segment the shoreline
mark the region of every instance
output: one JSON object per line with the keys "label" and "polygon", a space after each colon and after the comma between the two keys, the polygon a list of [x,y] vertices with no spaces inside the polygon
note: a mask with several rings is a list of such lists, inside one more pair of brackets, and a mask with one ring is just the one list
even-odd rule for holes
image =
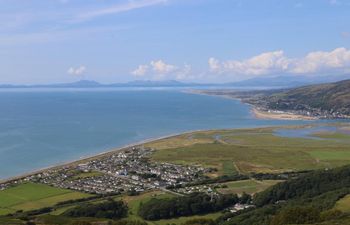
{"label": "shoreline", "polygon": [[252,106],[251,112],[255,118],[259,119],[263,119],[282,120],[318,120],[318,118],[314,117],[301,115],[284,112],[279,113],[266,111],[261,110],[254,106]]}
{"label": "shoreline", "polygon": [[319,118],[310,116],[301,115],[293,113],[283,112],[285,111],[279,112],[273,112],[265,111],[260,109],[256,106],[248,103],[243,102],[242,99],[228,95],[229,94],[218,95],[207,93],[200,90],[191,90],[186,93],[189,93],[201,95],[215,96],[223,98],[231,99],[240,101],[242,104],[246,104],[250,106],[251,108],[250,110],[253,117],[257,119],[268,120],[310,120],[308,121],[315,120],[319,120]]}
{"label": "shoreline", "polygon": [[[214,130],[212,129],[207,129],[205,130],[194,130],[186,131],[158,137],[146,139],[128,144],[120,147],[116,147],[109,150],[106,150],[100,153],[95,154],[86,156],[82,156],[78,159],[73,159],[68,161],[62,162],[46,167],[38,169],[35,169],[32,171],[18,175],[12,176],[8,178],[0,179],[0,185],[5,183],[22,179],[26,177],[34,175],[50,170],[64,167],[68,166],[72,166],[91,160],[102,157],[105,157],[111,154],[130,148],[160,140],[174,137],[182,135],[189,134],[196,132],[207,131]],[[318,120],[318,118],[304,116],[300,115],[285,113],[271,113],[260,110],[253,105],[246,103],[242,102],[241,99],[237,98],[227,95],[214,95],[202,92],[197,90],[187,90],[183,91],[190,94],[205,95],[220,97],[236,100],[240,101],[243,104],[248,104],[251,108],[251,112],[252,116],[258,119],[264,119],[287,120]]]}
{"label": "shoreline", "polygon": [[182,135],[190,134],[195,132],[208,131],[206,130],[191,130],[189,131],[181,132],[154,138],[145,139],[140,141],[131,143],[120,147],[116,147],[112,149],[108,150],[89,156],[83,156],[78,159],[68,161],[64,162],[58,163],[55,165],[50,166],[39,169],[34,170],[30,172],[21,174],[19,175],[12,176],[8,178],[2,179],[0,179],[0,184],[8,183],[9,182],[19,180],[29,176],[35,175],[46,171],[49,170],[60,168],[68,166],[73,166],[77,164],[83,163],[87,161],[102,157],[105,157],[112,154],[129,149],[130,148],[150,143],[152,142],[175,137]]}

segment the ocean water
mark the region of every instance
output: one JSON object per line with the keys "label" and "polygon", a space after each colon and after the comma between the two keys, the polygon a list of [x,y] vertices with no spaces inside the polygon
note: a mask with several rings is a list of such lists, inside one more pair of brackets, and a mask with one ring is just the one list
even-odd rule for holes
{"label": "ocean water", "polygon": [[305,121],[287,121],[259,120],[252,117],[249,106],[232,99],[186,93],[176,90],[116,90],[108,89],[94,90],[70,89],[40,90],[27,89],[23,90],[0,90],[0,179],[6,178],[83,157],[88,156],[128,144],[144,140],[186,131],[209,129],[253,127],[275,125],[308,123]]}

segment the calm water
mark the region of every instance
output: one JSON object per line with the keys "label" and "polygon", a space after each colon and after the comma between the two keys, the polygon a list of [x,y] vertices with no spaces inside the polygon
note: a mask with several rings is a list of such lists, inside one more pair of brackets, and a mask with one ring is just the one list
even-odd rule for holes
{"label": "calm water", "polygon": [[318,140],[322,140],[325,138],[318,138],[320,137],[313,136],[313,134],[321,132],[334,132],[338,130],[337,127],[333,126],[316,126],[314,127],[307,128],[293,129],[279,129],[275,130],[275,134],[276,136],[294,138],[301,138]]}
{"label": "calm water", "polygon": [[[301,138],[319,140],[327,140],[327,139],[314,136],[314,134],[325,132],[334,132],[346,134],[350,134],[349,130],[343,130],[336,126],[322,125],[312,127],[308,128],[292,129],[277,129],[275,130],[275,134],[276,136],[294,138]],[[344,122],[349,122],[349,120],[341,120]]]}
{"label": "calm water", "polygon": [[224,128],[252,127],[269,125],[292,124],[306,123],[299,121],[283,121],[259,120],[252,118],[249,107],[237,101],[218,97],[190,94],[172,90],[96,90],[92,91],[72,90],[38,90],[12,91],[0,91],[0,178],[5,178],[81,157],[98,153],[112,148],[118,147],[138,141],[190,130]]}

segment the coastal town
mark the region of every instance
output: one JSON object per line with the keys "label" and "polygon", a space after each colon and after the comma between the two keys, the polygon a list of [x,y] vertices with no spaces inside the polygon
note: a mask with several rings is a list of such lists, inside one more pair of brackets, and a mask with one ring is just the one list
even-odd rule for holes
{"label": "coastal town", "polygon": [[339,108],[323,106],[321,104],[317,107],[308,103],[303,103],[301,99],[290,97],[280,98],[279,96],[283,95],[285,90],[276,89],[278,90],[241,91],[231,90],[199,90],[192,91],[193,93],[210,95],[226,97],[239,100],[242,102],[253,106],[253,113],[257,118],[266,119],[300,119],[304,120],[317,119],[350,119],[349,107],[339,107]]}
{"label": "coastal town", "polygon": [[148,148],[142,147],[133,147],[97,158],[81,163],[72,165],[68,165],[57,168],[45,170],[45,171],[25,177],[19,180],[14,180],[0,185],[0,191],[20,182],[30,182],[41,183],[56,187],[80,191],[88,193],[105,195],[108,194],[131,193],[138,193],[154,189],[161,189],[165,190],[169,187],[180,185],[184,185],[192,181],[204,178],[204,174],[209,170],[198,166],[185,166],[159,162],[154,162],[149,159],[150,154],[155,150]]}

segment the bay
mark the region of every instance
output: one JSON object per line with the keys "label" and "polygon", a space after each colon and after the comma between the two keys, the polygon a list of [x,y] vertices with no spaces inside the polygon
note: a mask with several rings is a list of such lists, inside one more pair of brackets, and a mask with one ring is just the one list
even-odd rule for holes
{"label": "bay", "polygon": [[180,90],[110,89],[25,89],[21,90],[0,90],[0,179],[6,178],[53,165],[95,154],[118,147],[147,139],[189,131],[211,129],[235,128],[310,123],[305,121],[260,120],[253,117],[250,112],[250,106],[243,104],[236,100],[218,97],[186,93]]}

